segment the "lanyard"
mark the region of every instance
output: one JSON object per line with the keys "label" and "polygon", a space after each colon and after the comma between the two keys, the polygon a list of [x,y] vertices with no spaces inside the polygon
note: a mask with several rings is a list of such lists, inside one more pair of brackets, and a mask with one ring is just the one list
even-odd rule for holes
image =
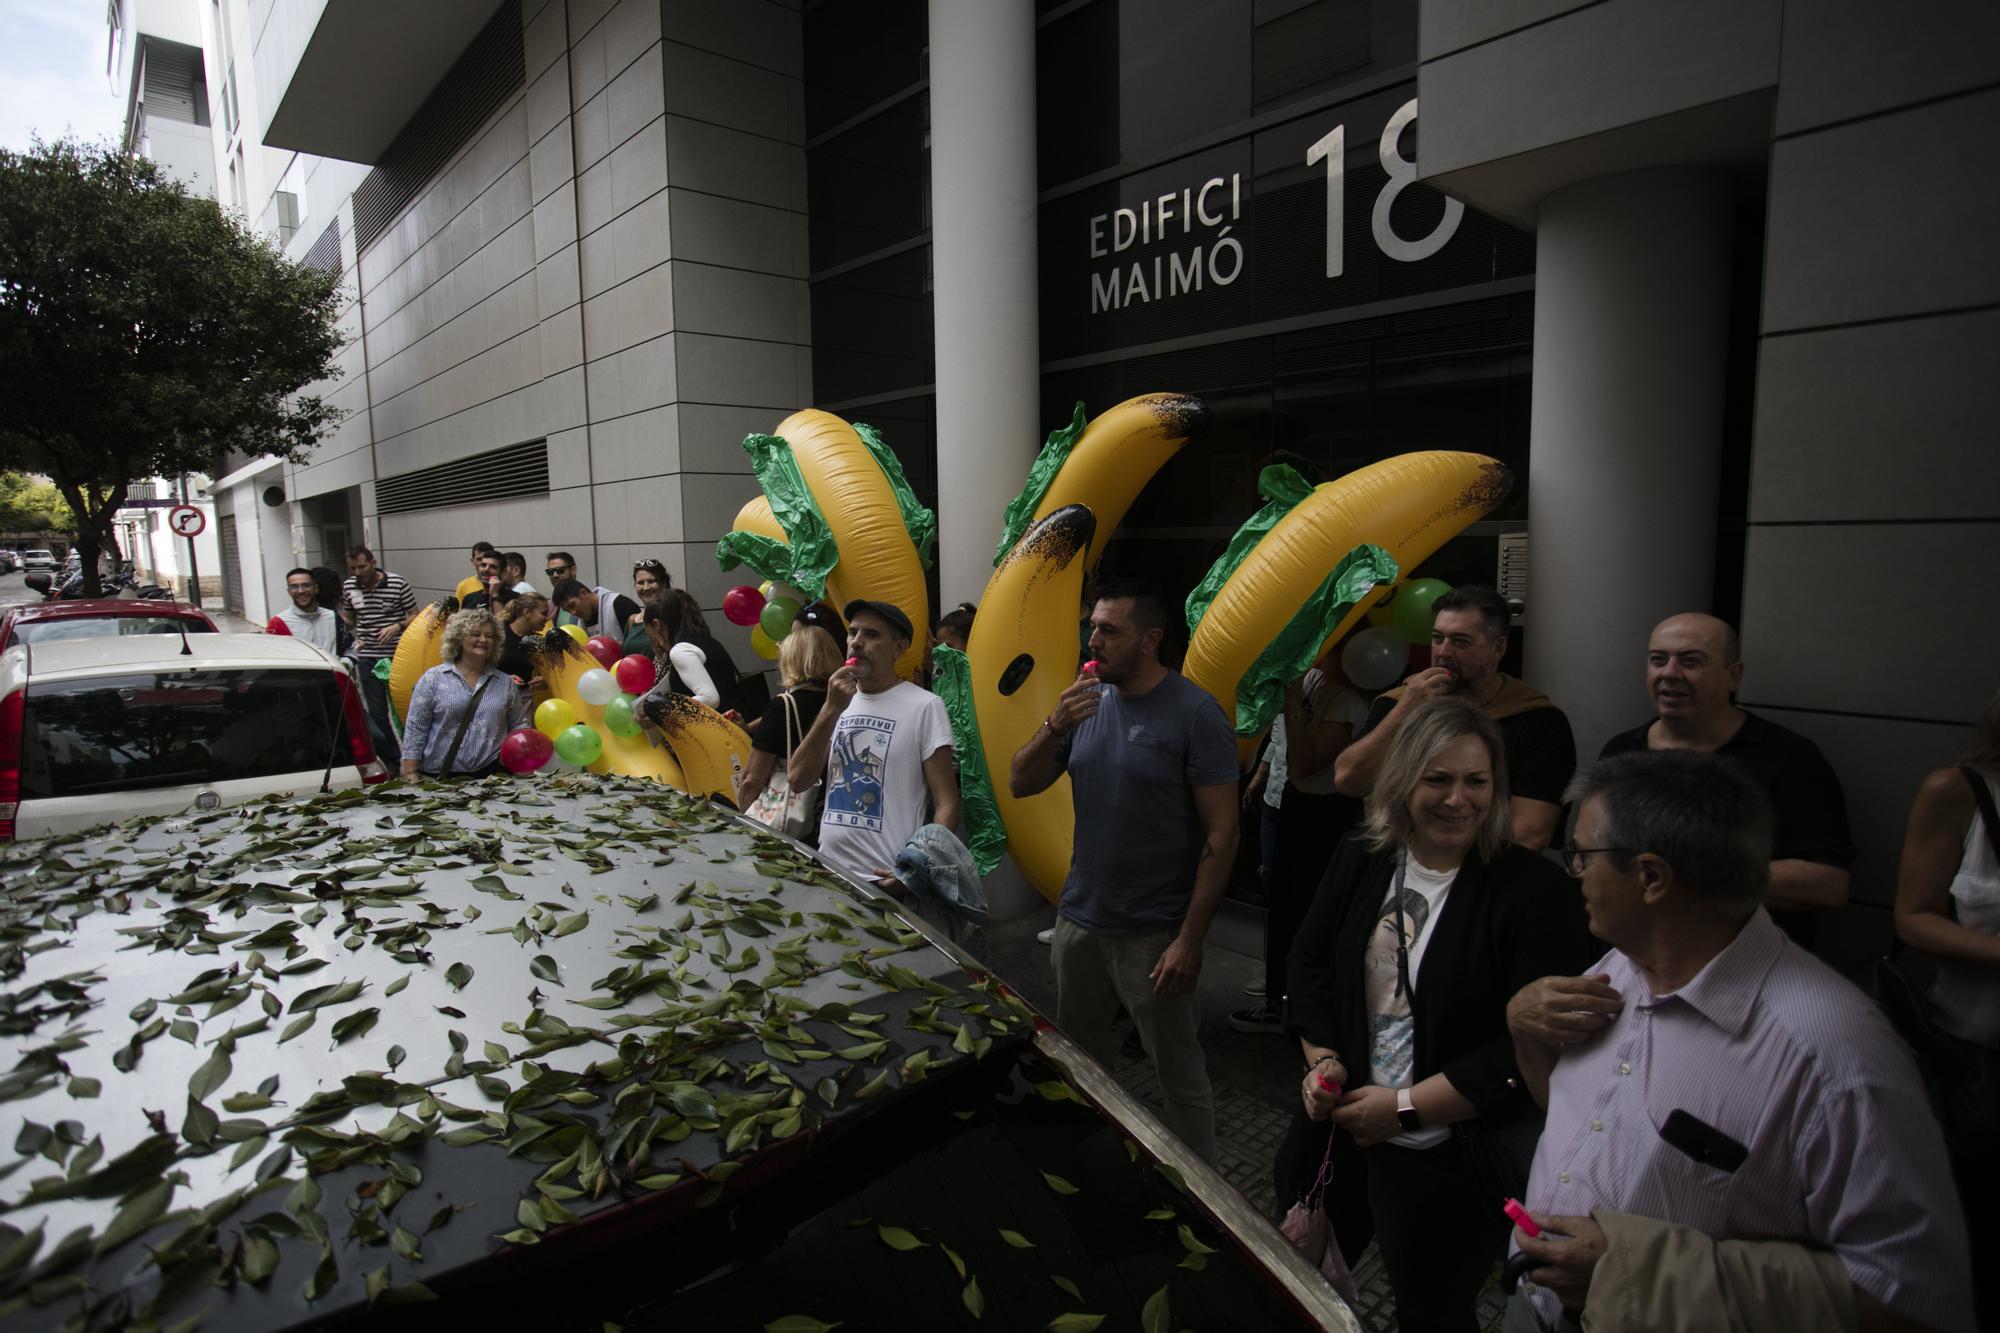
{"label": "lanyard", "polygon": [[1392,892],[1396,917],[1397,971],[1396,998],[1401,999],[1407,994],[1413,996],[1413,987],[1410,975],[1403,902],[1403,896],[1409,853],[1406,847],[1399,855]]}

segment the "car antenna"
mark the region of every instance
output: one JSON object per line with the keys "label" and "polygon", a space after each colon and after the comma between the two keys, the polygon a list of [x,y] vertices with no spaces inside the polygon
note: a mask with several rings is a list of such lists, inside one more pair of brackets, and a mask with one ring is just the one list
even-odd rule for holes
{"label": "car antenna", "polygon": [[[331,793],[331,773],[336,766],[342,741],[348,725],[346,701],[339,693],[340,682],[336,681],[335,702],[335,717],[330,728],[331,736],[328,759],[322,778],[320,794]],[[358,682],[352,686],[358,690]]]}
{"label": "car antenna", "polygon": [[184,619],[176,621],[182,640],[183,647],[180,655],[187,656],[193,655],[186,628],[186,621]]}

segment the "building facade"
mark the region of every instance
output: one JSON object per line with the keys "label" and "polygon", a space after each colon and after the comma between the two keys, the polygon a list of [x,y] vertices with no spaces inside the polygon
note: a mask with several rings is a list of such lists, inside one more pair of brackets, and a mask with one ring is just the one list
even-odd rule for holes
{"label": "building facade", "polygon": [[878,426],[941,521],[937,605],[979,597],[1002,510],[1048,430],[1139,392],[1172,388],[1209,401],[1214,426],[1155,479],[1105,552],[1105,567],[1190,586],[1255,505],[1258,470],[1281,460],[1322,479],[1417,448],[1475,449],[1513,468],[1516,493],[1422,572],[1498,584],[1520,602],[1514,663],[1571,710],[1583,751],[1644,717],[1643,639],[1664,613],[1703,608],[1743,622],[1747,701],[1820,741],[1845,779],[1862,858],[1844,931],[1857,949],[1885,937],[1902,816],[1920,773],[1946,760],[1993,685],[1994,629],[1946,610],[1956,579],[1992,561],[2000,474],[1975,412],[2000,267],[1977,233],[1994,191],[1995,21],[1986,5],[1943,0],[1894,25],[1849,0],[1489,4],[1350,0],[436,0],[417,11],[362,0],[192,0],[200,14],[219,194],[301,257],[338,269],[353,301],[335,399],[349,416],[305,465],[250,460],[215,484],[250,608],[255,572],[329,560],[360,539],[430,596],[450,590],[479,538],[531,555],[568,549],[596,582],[623,589],[633,558],[656,556],[710,608],[728,584],[711,550],[755,485],[739,441],[809,404]]}

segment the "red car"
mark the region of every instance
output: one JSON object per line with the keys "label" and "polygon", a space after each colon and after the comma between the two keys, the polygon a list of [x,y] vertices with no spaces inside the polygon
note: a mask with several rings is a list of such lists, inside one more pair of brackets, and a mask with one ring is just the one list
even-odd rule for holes
{"label": "red car", "polygon": [[0,611],[0,652],[17,644],[116,635],[141,634],[216,633],[219,628],[203,609],[188,603],[163,600],[114,599],[83,599],[23,604]]}

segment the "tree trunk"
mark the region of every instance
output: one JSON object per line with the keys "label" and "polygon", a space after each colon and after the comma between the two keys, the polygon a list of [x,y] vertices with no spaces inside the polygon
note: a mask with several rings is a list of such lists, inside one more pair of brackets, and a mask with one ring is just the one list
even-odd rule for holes
{"label": "tree trunk", "polygon": [[83,582],[83,596],[91,598],[102,596],[102,585],[98,568],[98,554],[108,546],[115,552],[117,548],[110,531],[113,517],[124,504],[129,492],[129,483],[121,480],[100,497],[95,488],[57,474],[53,479],[69,503],[77,523],[75,535]]}

